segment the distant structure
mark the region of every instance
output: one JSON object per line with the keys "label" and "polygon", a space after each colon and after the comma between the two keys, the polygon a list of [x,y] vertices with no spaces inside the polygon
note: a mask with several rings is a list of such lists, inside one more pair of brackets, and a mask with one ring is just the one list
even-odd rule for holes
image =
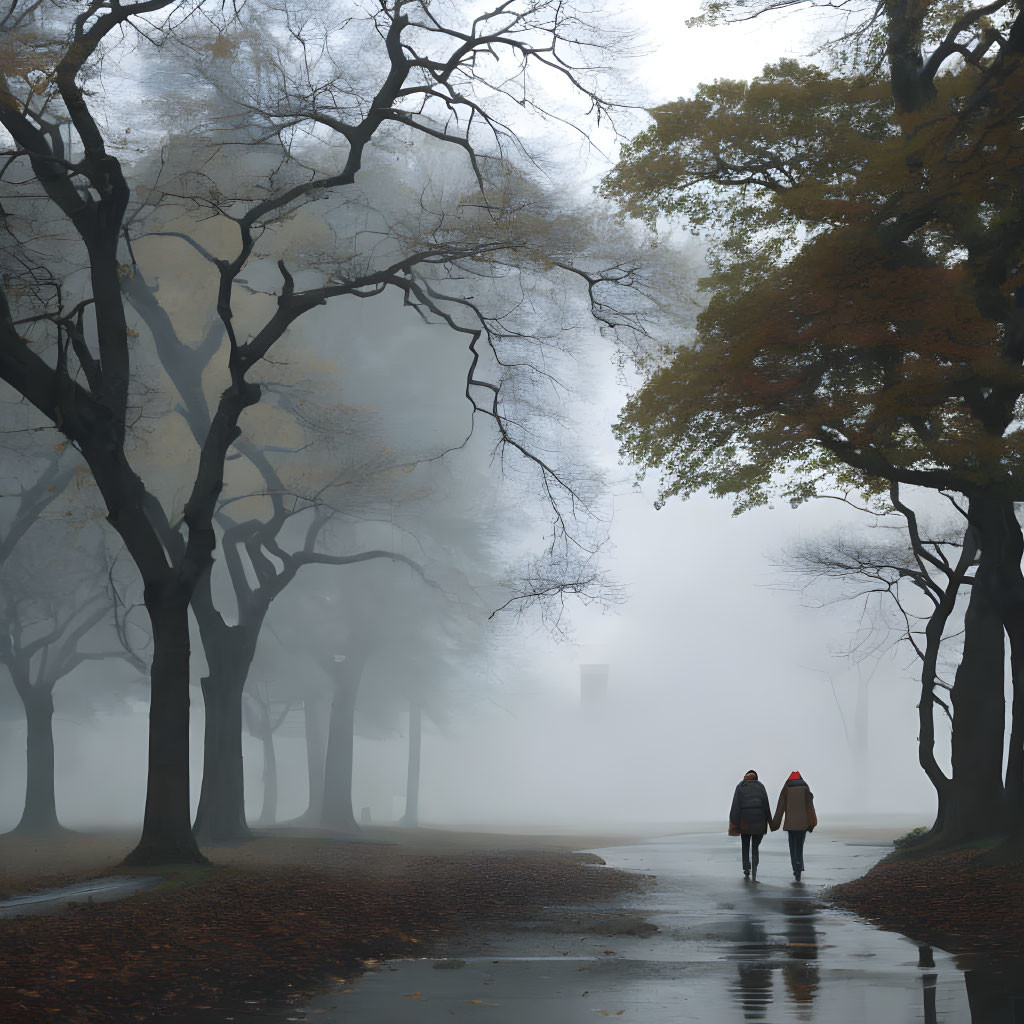
{"label": "distant structure", "polygon": [[604,707],[607,701],[609,682],[609,664],[582,664],[580,668],[580,683],[581,705],[584,711],[593,712]]}

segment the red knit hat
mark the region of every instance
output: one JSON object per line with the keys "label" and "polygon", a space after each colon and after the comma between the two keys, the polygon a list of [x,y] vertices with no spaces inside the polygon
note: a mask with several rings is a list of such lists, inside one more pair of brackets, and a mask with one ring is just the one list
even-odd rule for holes
{"label": "red knit hat", "polygon": [[789,777],[787,781],[801,780],[803,778],[798,771],[793,771]]}

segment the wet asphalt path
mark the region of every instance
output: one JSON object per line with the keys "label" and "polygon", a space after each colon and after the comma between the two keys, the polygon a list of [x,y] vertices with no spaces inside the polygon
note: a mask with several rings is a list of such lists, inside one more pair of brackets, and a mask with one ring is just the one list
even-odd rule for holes
{"label": "wet asphalt path", "polygon": [[793,882],[785,841],[777,835],[765,839],[757,883],[742,879],[738,841],[720,835],[682,836],[596,851],[611,866],[658,876],[658,884],[648,894],[629,896],[621,903],[544,917],[496,934],[465,936],[450,942],[443,959],[403,960],[374,965],[363,977],[298,1007],[261,1018],[279,1021],[318,1021],[324,1024],[434,1024],[455,1020],[497,1024],[591,1024],[603,1017],[654,1024],[739,1024],[743,1022],[832,1024],[1014,1024],[1024,1020],[1024,1002],[1017,1006],[979,970],[967,977],[950,955],[918,946],[900,935],[882,932],[846,913],[817,906],[820,888],[862,875],[887,849],[815,835],[808,836],[804,882]]}

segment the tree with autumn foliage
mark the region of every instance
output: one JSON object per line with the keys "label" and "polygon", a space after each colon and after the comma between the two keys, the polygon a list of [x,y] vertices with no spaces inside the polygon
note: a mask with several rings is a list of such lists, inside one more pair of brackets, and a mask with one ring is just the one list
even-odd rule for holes
{"label": "tree with autumn foliage", "polygon": [[[1023,540],[1012,502],[1024,498],[1024,436],[1019,417],[1024,385],[1024,312],[1018,290],[1024,282],[1024,193],[1020,180],[1024,158],[1024,18],[1013,5],[997,0],[989,5],[908,3],[863,6],[864,21],[832,47],[825,67],[784,60],[748,83],[720,81],[651,111],[654,124],[628,144],[602,189],[628,213],[652,221],[663,215],[680,218],[711,241],[706,305],[693,340],[674,349],[630,400],[617,427],[624,454],[642,466],[661,470],[664,497],[704,490],[733,499],[740,511],[780,495],[797,503],[837,483],[884,495],[894,483],[963,494],[979,554],[965,620],[964,652],[953,684],[952,774],[939,780],[940,810],[932,838],[944,843],[997,834],[1024,821],[1024,583],[1020,567]],[[1004,633],[1011,642],[1014,706],[1004,779]],[[710,5],[706,20],[729,20],[796,3],[754,5],[737,2]],[[932,728],[933,698],[926,692],[921,702],[922,731]]]}

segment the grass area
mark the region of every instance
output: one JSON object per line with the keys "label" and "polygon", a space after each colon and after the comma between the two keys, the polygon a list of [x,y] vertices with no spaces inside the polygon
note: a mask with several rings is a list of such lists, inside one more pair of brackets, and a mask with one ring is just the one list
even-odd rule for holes
{"label": "grass area", "polygon": [[[0,1019],[6,1024],[121,1022],[187,1017],[214,1009],[230,1011],[253,999],[294,999],[357,974],[368,961],[413,952],[424,956],[444,936],[480,922],[519,919],[546,905],[588,904],[644,885],[642,878],[613,870],[593,870],[594,856],[572,854],[572,846],[597,845],[572,837],[509,837],[423,834],[354,843],[330,836],[279,833],[236,846],[211,849],[212,865],[167,867],[163,884],[120,902],[75,905],[56,915],[0,919]],[[62,836],[63,848],[43,853],[35,880],[91,876],[108,870],[117,842],[81,836],[78,845]],[[0,858],[10,849],[10,839],[0,839]],[[32,881],[23,864],[17,877]]]}

